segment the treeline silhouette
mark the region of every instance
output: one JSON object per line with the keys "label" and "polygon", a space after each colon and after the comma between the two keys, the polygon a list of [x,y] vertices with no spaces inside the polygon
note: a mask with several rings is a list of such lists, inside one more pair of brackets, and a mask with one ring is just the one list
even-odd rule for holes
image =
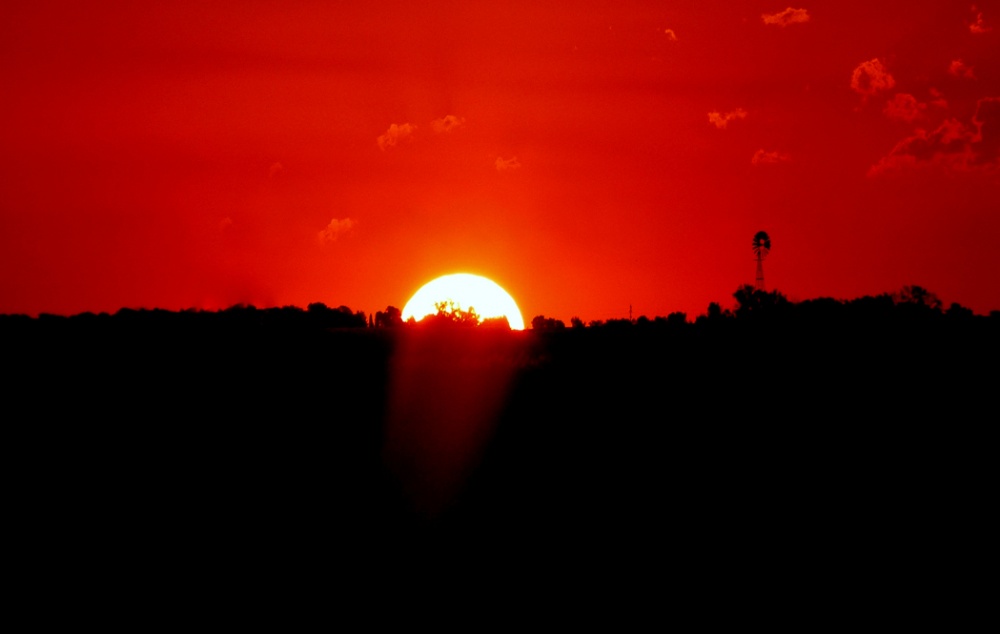
{"label": "treeline silhouette", "polygon": [[[941,543],[954,559],[976,558],[990,498],[1000,313],[977,315],[915,286],[875,297],[789,301],[780,292],[738,287],[731,309],[714,304],[693,320],[684,315],[565,324],[539,315],[527,332],[512,336],[501,327],[470,327],[471,318],[443,306],[438,319],[408,325],[392,305],[372,315],[317,303],[304,309],[237,306],[218,311],[121,310],[114,314],[1,316],[6,421],[16,482],[12,515],[28,525],[41,559],[97,567],[143,555],[143,565],[167,569],[207,557],[236,569],[293,560],[336,570],[350,553],[360,553],[372,569],[397,570],[400,560],[424,571],[463,544],[466,566],[530,566],[540,556],[567,571],[621,561],[642,561],[652,568],[679,570],[694,584],[731,565],[750,571],[779,567],[796,580],[808,569],[847,574],[875,558],[910,590],[935,578],[951,578]],[[886,575],[851,579],[857,592],[882,593]],[[454,472],[437,473],[450,459]]]}
{"label": "treeline silhouette", "polygon": [[[904,286],[899,292],[842,300],[826,297],[793,302],[778,291],[759,290],[744,284],[733,293],[735,306],[725,309],[717,302],[710,303],[706,312],[691,319],[686,313],[676,312],[663,316],[583,321],[575,316],[568,325],[562,320],[536,315],[529,321],[532,330],[652,328],[679,328],[691,325],[719,324],[729,321],[760,324],[803,325],[877,326],[895,323],[946,323],[967,325],[988,320],[1000,320],[1000,310],[993,310],[987,315],[979,315],[955,302],[946,308],[935,294],[919,286]],[[437,304],[438,312],[419,322],[402,320],[400,309],[392,305],[369,316],[343,305],[333,308],[316,301],[305,308],[294,306],[259,308],[253,305],[238,304],[218,311],[194,309],[179,310],[123,308],[112,314],[86,312],[68,316],[43,313],[36,318],[21,314],[0,314],[0,327],[5,333],[32,329],[58,331],[128,329],[140,328],[185,330],[197,329],[209,332],[259,330],[270,331],[302,329],[468,326],[510,329],[505,317],[481,319],[473,307],[467,310],[448,303]]]}
{"label": "treeline silhouette", "polygon": [[193,309],[174,311],[163,309],[139,309],[123,308],[112,314],[88,312],[67,316],[44,313],[35,318],[24,315],[0,315],[0,323],[5,329],[32,328],[70,331],[108,331],[115,329],[149,328],[154,330],[171,329],[189,330],[196,329],[214,332],[225,330],[275,330],[341,328],[365,328],[368,322],[363,312],[356,312],[345,306],[331,308],[320,302],[308,304],[306,309],[294,306],[263,308],[241,304],[217,311]]}
{"label": "treeline silhouette", "polygon": [[[742,285],[733,295],[735,306],[727,309],[715,302],[710,303],[705,314],[699,315],[692,321],[685,312],[673,312],[666,316],[609,319],[586,322],[576,317],[572,318],[569,327],[577,329],[587,328],[660,327],[676,328],[692,324],[717,324],[730,320],[748,323],[815,324],[874,325],[896,322],[938,321],[945,319],[952,323],[968,324],[970,320],[1000,319],[1000,310],[993,310],[987,316],[979,315],[957,303],[952,303],[946,310],[935,294],[919,286],[904,286],[899,292],[842,300],[826,297],[794,302],[778,291],[759,290],[750,285]],[[530,320],[533,329],[556,330],[568,327],[563,321],[539,315]]]}

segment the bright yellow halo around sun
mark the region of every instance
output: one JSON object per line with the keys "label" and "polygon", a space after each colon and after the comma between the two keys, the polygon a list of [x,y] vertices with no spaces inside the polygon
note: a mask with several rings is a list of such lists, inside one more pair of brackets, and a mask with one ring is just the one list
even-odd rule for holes
{"label": "bright yellow halo around sun", "polygon": [[421,287],[404,306],[401,317],[406,322],[411,316],[417,321],[438,312],[437,304],[444,302],[466,311],[473,310],[482,319],[506,317],[512,330],[524,330],[524,323],[519,308],[511,296],[500,286],[487,278],[478,275],[463,273],[440,276]]}

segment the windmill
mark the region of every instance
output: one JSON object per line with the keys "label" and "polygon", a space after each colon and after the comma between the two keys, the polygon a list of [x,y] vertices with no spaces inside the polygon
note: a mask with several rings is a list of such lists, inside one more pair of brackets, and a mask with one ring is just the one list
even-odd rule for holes
{"label": "windmill", "polygon": [[755,290],[764,291],[763,261],[770,251],[771,243],[769,236],[765,231],[759,231],[754,235],[753,242],[753,251],[756,262],[756,271]]}

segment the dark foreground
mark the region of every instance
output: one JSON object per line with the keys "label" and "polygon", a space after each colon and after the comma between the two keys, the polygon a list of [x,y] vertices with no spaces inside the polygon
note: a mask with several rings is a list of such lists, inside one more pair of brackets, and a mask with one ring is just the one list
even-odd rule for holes
{"label": "dark foreground", "polygon": [[13,549],[26,559],[22,587],[72,594],[95,588],[132,604],[158,606],[168,595],[181,604],[287,592],[300,597],[429,592],[442,599],[475,594],[484,582],[502,585],[510,602],[572,590],[578,611],[617,593],[646,608],[674,604],[706,615],[741,614],[749,623],[764,615],[809,610],[826,622],[847,624],[862,608],[957,623],[987,595],[971,576],[993,551],[996,463],[997,328],[809,330],[781,328],[571,330],[552,332],[419,331],[403,329],[360,329],[278,332],[68,331],[6,336],[5,420]]}

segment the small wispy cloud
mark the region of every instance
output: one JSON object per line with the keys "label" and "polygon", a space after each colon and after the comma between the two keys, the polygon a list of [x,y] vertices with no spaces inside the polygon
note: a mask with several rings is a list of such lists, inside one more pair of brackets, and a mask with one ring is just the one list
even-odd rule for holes
{"label": "small wispy cloud", "polygon": [[932,87],[928,90],[932,98],[930,104],[941,108],[948,109],[948,101],[944,96],[942,92],[935,88]]}
{"label": "small wispy cloud", "polygon": [[333,218],[324,230],[318,231],[318,242],[322,245],[334,242],[343,234],[351,230],[357,225],[356,221],[350,218],[339,219]]}
{"label": "small wispy cloud", "polygon": [[383,151],[388,147],[396,146],[398,142],[406,140],[412,140],[412,134],[417,128],[413,125],[408,123],[398,124],[392,123],[385,133],[377,138],[378,145]]}
{"label": "small wispy cloud", "polygon": [[668,40],[675,42],[677,41],[677,37],[673,29],[666,28],[664,32],[667,37]]}
{"label": "small wispy cloud", "polygon": [[964,63],[960,58],[952,61],[949,66],[948,72],[952,75],[956,77],[968,79],[975,79],[974,71],[972,67]]}
{"label": "small wispy cloud", "polygon": [[751,163],[754,165],[763,165],[780,163],[790,161],[790,156],[786,153],[775,151],[766,151],[763,149],[758,149],[751,158]]}
{"label": "small wispy cloud", "polygon": [[739,119],[745,119],[747,115],[746,111],[740,108],[738,108],[728,113],[712,112],[708,112],[708,121],[719,129],[725,129],[731,121]]}
{"label": "small wispy cloud", "polygon": [[981,98],[977,104],[977,111],[972,120],[977,129],[976,141],[979,145],[978,150],[978,158],[980,162],[991,163],[995,165],[1000,164],[1000,97]]}
{"label": "small wispy cloud", "polygon": [[[410,123],[397,124],[393,122],[383,135],[377,136],[377,143],[380,149],[384,151],[389,148],[405,142],[413,142],[416,137],[418,127]],[[448,134],[465,125],[465,119],[452,114],[449,114],[430,122],[429,127],[434,134]]]}
{"label": "small wispy cloud", "polygon": [[435,120],[431,124],[432,130],[437,133],[447,133],[464,125],[465,119],[450,114]]}
{"label": "small wispy cloud", "polygon": [[912,95],[907,93],[897,93],[892,100],[887,101],[883,111],[886,115],[891,118],[908,122],[912,122],[920,118],[923,112],[926,108],[926,104],[918,102],[916,98]]}
{"label": "small wispy cloud", "polygon": [[768,25],[775,25],[783,27],[794,24],[799,24],[808,22],[810,17],[806,9],[788,7],[782,11],[772,14],[762,14],[762,21]]}
{"label": "small wispy cloud", "polygon": [[851,79],[851,89],[864,96],[870,96],[881,90],[887,90],[893,88],[895,84],[895,80],[878,58],[863,62],[854,69]]}
{"label": "small wispy cloud", "polygon": [[986,33],[992,30],[992,27],[987,26],[984,21],[982,12],[977,9],[976,5],[972,5],[971,10],[975,15],[974,19],[969,25],[969,30],[974,34],[981,34]]}
{"label": "small wispy cloud", "polygon": [[517,157],[513,157],[508,160],[498,156],[495,162],[495,166],[498,172],[504,172],[516,170],[521,168],[521,165]]}

